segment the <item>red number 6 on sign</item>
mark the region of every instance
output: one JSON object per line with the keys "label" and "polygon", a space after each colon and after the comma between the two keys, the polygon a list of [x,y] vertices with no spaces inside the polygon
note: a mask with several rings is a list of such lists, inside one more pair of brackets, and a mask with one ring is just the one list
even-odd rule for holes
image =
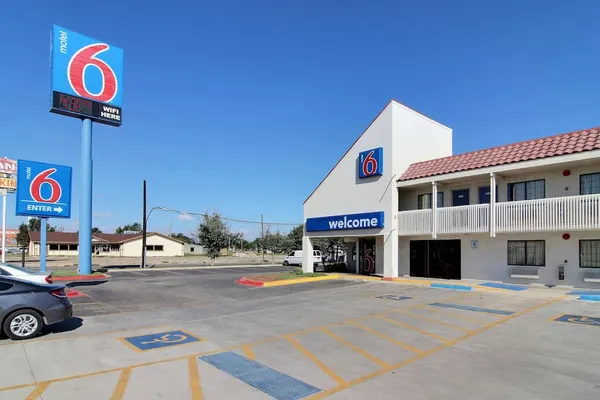
{"label": "red number 6 on sign", "polygon": [[[32,179],[30,186],[30,194],[33,200],[37,202],[48,203],[55,203],[59,201],[62,195],[62,189],[59,183],[55,180],[49,177],[57,171],[54,167],[41,172]],[[51,192],[49,197],[45,199],[42,195],[42,189],[45,183],[46,184],[50,185]]]}
{"label": "red number 6 on sign", "polygon": [[374,151],[370,151],[363,161],[362,165],[363,173],[366,176],[373,175],[377,171],[378,165],[377,161],[374,157],[373,159]]}
{"label": "red number 6 on sign", "polygon": [[[76,53],[72,57],[68,65],[68,79],[70,84],[73,89],[79,96],[84,97],[102,102],[109,102],[114,99],[118,89],[118,84],[116,75],[112,68],[104,61],[97,58],[97,55],[109,49],[108,44],[94,44],[82,48]],[[91,93],[86,86],[85,81],[85,76],[86,68],[91,65],[98,68],[102,75],[102,86],[99,93]]]}

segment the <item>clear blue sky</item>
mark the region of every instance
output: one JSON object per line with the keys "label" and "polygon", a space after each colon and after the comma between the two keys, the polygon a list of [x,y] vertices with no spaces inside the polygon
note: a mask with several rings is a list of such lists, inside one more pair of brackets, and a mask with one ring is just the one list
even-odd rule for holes
{"label": "clear blue sky", "polygon": [[[0,30],[3,46],[0,85],[0,156],[66,164],[74,166],[74,204],[72,221],[57,221],[68,230],[77,230],[80,154],[80,120],[49,114],[49,33],[53,23],[124,48],[124,124],[119,128],[94,125],[94,226],[111,231],[118,225],[141,220],[141,180],[147,179],[149,204],[200,212],[216,210],[229,217],[258,220],[301,222],[302,202],[390,98],[394,98],[454,129],[454,153],[600,125],[598,50],[600,2],[594,0],[460,1],[264,1],[230,0],[152,2],[137,0],[116,2],[90,2],[10,1],[3,5]],[[174,215],[157,212],[150,219],[149,229],[191,232],[198,221],[181,221]],[[23,219],[14,215],[14,195],[9,202],[8,227],[16,227]],[[256,226],[234,225],[251,236],[257,233]]]}

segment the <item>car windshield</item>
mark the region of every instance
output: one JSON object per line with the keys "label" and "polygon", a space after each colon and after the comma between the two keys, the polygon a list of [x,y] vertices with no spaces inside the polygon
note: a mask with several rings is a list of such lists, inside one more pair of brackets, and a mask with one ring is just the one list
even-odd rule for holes
{"label": "car windshield", "polygon": [[8,264],[0,264],[0,267],[8,267],[25,273],[29,273],[31,274],[35,273],[35,272],[25,267],[19,266],[20,265]]}

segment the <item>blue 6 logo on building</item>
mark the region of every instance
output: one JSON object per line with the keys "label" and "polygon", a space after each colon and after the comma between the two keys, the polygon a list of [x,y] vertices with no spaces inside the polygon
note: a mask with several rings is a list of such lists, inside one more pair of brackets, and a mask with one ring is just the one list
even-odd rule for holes
{"label": "blue 6 logo on building", "polygon": [[375,176],[379,176],[383,174],[383,148],[381,147],[376,148],[364,151],[359,154],[358,167],[358,174],[359,178],[367,178]]}

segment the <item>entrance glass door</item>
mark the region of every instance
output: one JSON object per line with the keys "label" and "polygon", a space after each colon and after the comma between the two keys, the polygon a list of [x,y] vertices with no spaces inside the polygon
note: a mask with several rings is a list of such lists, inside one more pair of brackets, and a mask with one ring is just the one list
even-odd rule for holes
{"label": "entrance glass door", "polygon": [[375,246],[376,242],[375,238],[360,238],[359,241],[359,273],[361,274],[370,275],[375,273]]}

